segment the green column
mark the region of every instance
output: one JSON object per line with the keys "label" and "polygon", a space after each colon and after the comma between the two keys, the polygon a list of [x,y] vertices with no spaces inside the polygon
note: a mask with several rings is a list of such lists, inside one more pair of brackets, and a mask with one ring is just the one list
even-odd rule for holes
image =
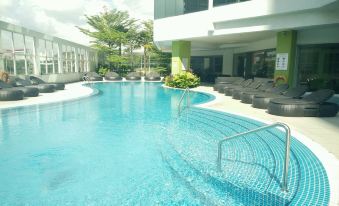
{"label": "green column", "polygon": [[284,78],[291,87],[294,83],[296,76],[295,77],[295,72],[296,48],[297,32],[293,30],[289,30],[291,31],[286,31],[278,32],[277,35],[277,42],[276,53],[277,55],[275,72],[274,75],[275,79],[280,77],[280,79]]}
{"label": "green column", "polygon": [[191,42],[187,41],[173,41],[172,44],[172,64],[171,73],[174,74],[180,73],[182,71],[190,69],[190,65],[191,47]]}

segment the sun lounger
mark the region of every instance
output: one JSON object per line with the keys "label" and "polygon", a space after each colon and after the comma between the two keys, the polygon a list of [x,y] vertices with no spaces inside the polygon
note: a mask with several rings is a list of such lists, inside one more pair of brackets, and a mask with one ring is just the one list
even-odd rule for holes
{"label": "sun lounger", "polygon": [[290,88],[285,92],[280,95],[279,94],[275,94],[269,93],[270,94],[262,93],[264,94],[255,95],[252,102],[252,105],[254,108],[267,109],[268,104],[271,99],[278,98],[300,98],[306,91],[306,87],[302,86],[297,86],[299,87]]}
{"label": "sun lounger", "polygon": [[150,72],[146,74],[145,79],[147,81],[160,81],[161,79],[160,74],[156,72]]}
{"label": "sun lounger", "polygon": [[25,98],[26,97],[35,97],[39,95],[39,89],[30,87],[13,87],[12,85],[5,82],[1,80],[0,81],[0,88],[10,90],[19,90],[23,92]]}
{"label": "sun lounger", "polygon": [[282,85],[277,85],[277,86],[266,89],[263,91],[246,91],[241,94],[241,102],[247,104],[252,104],[253,99],[255,96],[266,95],[282,95],[284,91],[286,91],[288,88],[288,84],[280,84]]}
{"label": "sun lounger", "polygon": [[93,81],[102,81],[103,79],[103,77],[102,77],[98,74],[95,72],[89,72],[85,74],[83,78],[84,80]]}
{"label": "sun lounger", "polygon": [[36,88],[38,89],[40,93],[50,93],[55,91],[55,86],[48,84],[43,84],[33,85],[29,80],[25,80],[17,77],[11,83],[13,86],[18,87]]}
{"label": "sun lounger", "polygon": [[2,88],[0,86],[0,101],[11,101],[22,100],[24,96],[24,95],[23,91],[19,90],[10,89]]}
{"label": "sun lounger", "polygon": [[132,72],[128,74],[127,73],[126,80],[129,80],[134,81],[141,80],[141,77],[139,72]]}
{"label": "sun lounger", "polygon": [[[257,81],[256,83],[254,82],[248,87],[250,88],[245,88],[237,89],[233,90],[232,94],[232,98],[235,99],[241,99],[241,95],[245,92],[254,92],[265,91],[265,90],[273,87],[273,81],[265,81],[267,82],[261,81]],[[255,85],[256,84],[258,85]]]}
{"label": "sun lounger", "polygon": [[325,101],[333,96],[335,92],[329,89],[321,89],[323,90],[318,90],[308,95],[301,99],[293,99],[281,98],[271,99],[268,105],[268,113],[274,115],[294,117],[327,117],[336,116],[338,109],[338,105],[334,103],[330,103]]}
{"label": "sun lounger", "polygon": [[110,81],[120,81],[123,79],[115,72],[107,72],[105,75],[105,80]]}
{"label": "sun lounger", "polygon": [[63,83],[48,83],[39,78],[34,76],[30,76],[29,78],[33,85],[37,85],[41,84],[52,85],[54,86],[56,90],[64,90],[65,86],[65,84]]}

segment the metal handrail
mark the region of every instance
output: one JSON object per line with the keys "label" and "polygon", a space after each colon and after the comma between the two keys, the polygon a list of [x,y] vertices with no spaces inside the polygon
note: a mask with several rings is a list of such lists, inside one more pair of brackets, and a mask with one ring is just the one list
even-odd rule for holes
{"label": "metal handrail", "polygon": [[180,116],[181,112],[181,104],[185,96],[186,96],[186,107],[189,107],[190,105],[190,97],[189,92],[190,94],[190,89],[191,88],[187,87],[181,97],[178,104],[178,116]]}
{"label": "metal handrail", "polygon": [[278,122],[273,124],[265,126],[255,129],[245,132],[234,135],[223,139],[219,141],[218,145],[218,149],[217,166],[218,170],[221,171],[221,165],[222,145],[223,143],[232,139],[249,134],[265,130],[276,127],[281,127],[285,130],[286,134],[285,136],[286,140],[285,147],[285,159],[283,173],[282,186],[282,191],[287,192],[288,192],[287,183],[288,171],[290,156],[290,140],[291,132],[289,126],[283,123]]}

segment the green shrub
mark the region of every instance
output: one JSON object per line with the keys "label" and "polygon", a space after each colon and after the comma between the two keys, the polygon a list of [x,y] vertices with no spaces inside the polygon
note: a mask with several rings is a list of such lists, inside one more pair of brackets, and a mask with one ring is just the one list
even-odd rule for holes
{"label": "green shrub", "polygon": [[193,74],[189,72],[182,72],[178,74],[177,74],[172,77],[173,76],[167,76],[165,79],[165,85],[170,87],[179,88],[187,88],[187,87],[191,88],[196,87],[200,85],[200,78]]}
{"label": "green shrub", "polygon": [[103,76],[107,75],[105,74],[110,71],[109,69],[101,66],[101,67],[98,68],[97,71],[99,75]]}

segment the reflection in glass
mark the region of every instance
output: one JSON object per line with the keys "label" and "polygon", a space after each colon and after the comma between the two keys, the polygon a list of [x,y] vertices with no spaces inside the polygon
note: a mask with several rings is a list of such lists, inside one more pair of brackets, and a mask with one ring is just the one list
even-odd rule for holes
{"label": "reflection in glass", "polygon": [[34,55],[34,42],[33,38],[29,36],[25,36],[25,41],[26,55]]}
{"label": "reflection in glass", "polygon": [[47,74],[46,61],[46,57],[40,57],[40,73],[43,74]]}
{"label": "reflection in glass", "polygon": [[46,53],[48,58],[53,57],[53,53],[52,42],[48,41],[46,41]]}
{"label": "reflection in glass", "polygon": [[29,55],[30,56],[26,55],[27,69],[27,74],[29,75],[34,73],[34,67],[33,60],[33,56]]}
{"label": "reflection in glass", "polygon": [[53,68],[53,59],[51,58],[47,58],[47,70],[48,74],[50,74],[54,73]]}
{"label": "reflection in glass", "polygon": [[1,61],[5,71],[9,73],[10,74],[14,74],[14,64],[12,40],[12,34],[11,32],[3,31],[2,29],[1,33],[0,46],[0,61]]}
{"label": "reflection in glass", "polygon": [[46,55],[45,40],[39,39],[39,42],[38,53],[40,57],[45,57]]}
{"label": "reflection in glass", "polygon": [[26,74],[25,67],[25,56],[22,54],[15,54],[16,70],[16,74],[19,75],[23,74],[24,75]]}
{"label": "reflection in glass", "polygon": [[24,47],[25,49],[24,43],[24,39],[22,34],[13,33],[14,46],[14,50],[15,54],[25,55],[24,54]]}

